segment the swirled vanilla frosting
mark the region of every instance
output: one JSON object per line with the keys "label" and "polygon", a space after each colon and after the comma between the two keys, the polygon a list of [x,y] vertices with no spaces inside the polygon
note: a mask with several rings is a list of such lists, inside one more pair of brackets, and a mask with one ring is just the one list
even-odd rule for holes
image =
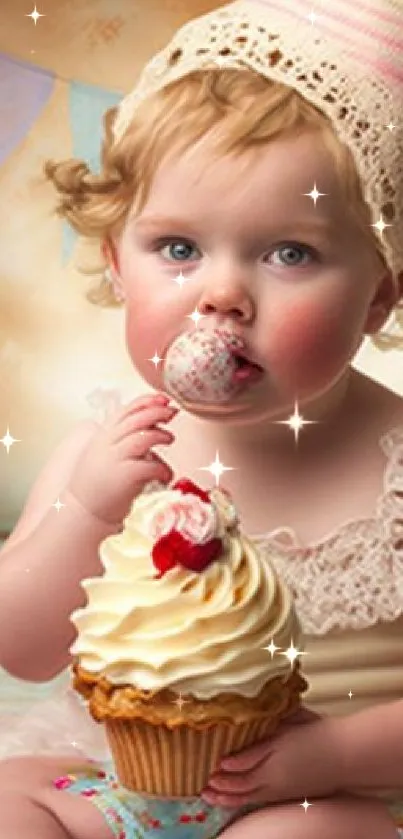
{"label": "swirled vanilla frosting", "polygon": [[[121,533],[106,538],[99,546],[104,575],[81,582],[87,597],[86,606],[73,612],[71,619],[77,630],[77,637],[70,651],[84,669],[92,673],[100,673],[113,684],[155,691],[166,688],[202,699],[208,699],[222,692],[232,692],[249,697],[256,696],[270,679],[290,673],[290,661],[284,653],[293,644],[298,649],[301,635],[290,593],[267,560],[241,531],[236,511],[228,497],[218,488],[209,492],[209,504],[179,490],[154,483],[134,501]],[[158,540],[173,530],[203,546],[214,538],[222,540],[219,554],[201,571],[190,570],[179,562],[164,573],[159,573],[153,561],[153,550]]]}

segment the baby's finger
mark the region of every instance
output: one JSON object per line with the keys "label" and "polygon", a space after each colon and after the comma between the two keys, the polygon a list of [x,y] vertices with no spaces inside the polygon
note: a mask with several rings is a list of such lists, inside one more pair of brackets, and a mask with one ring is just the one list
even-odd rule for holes
{"label": "baby's finger", "polygon": [[259,765],[268,758],[271,750],[271,739],[266,739],[244,750],[238,754],[227,757],[222,760],[219,765],[220,769],[231,772],[243,772],[248,771]]}
{"label": "baby's finger", "polygon": [[156,406],[149,407],[122,420],[117,424],[113,434],[113,442],[117,443],[137,432],[150,430],[159,423],[168,423],[177,415],[178,409],[168,406]]}
{"label": "baby's finger", "polygon": [[161,393],[155,394],[147,394],[137,397],[128,403],[122,406],[110,416],[104,424],[105,429],[113,427],[130,415],[148,407],[167,405],[170,402],[169,397]]}
{"label": "baby's finger", "polygon": [[147,394],[137,397],[122,407],[121,412],[121,417],[123,418],[129,415],[134,411],[141,410],[144,408],[151,407],[154,405],[165,405],[170,402],[170,398],[168,395],[161,393],[155,393],[151,394]]}
{"label": "baby's finger", "polygon": [[152,447],[162,445],[169,445],[173,443],[175,439],[173,433],[166,429],[155,428],[142,431],[135,432],[116,443],[119,456],[128,459],[144,457]]}
{"label": "baby's finger", "polygon": [[236,795],[253,792],[257,786],[257,780],[253,773],[238,774],[221,772],[211,776],[208,781],[208,788],[213,790],[214,792],[231,795]]}
{"label": "baby's finger", "polygon": [[154,480],[160,481],[164,483],[171,483],[173,479],[174,473],[170,466],[161,458],[153,452],[149,451],[144,457],[142,463],[143,468],[142,473],[146,483],[147,482]]}

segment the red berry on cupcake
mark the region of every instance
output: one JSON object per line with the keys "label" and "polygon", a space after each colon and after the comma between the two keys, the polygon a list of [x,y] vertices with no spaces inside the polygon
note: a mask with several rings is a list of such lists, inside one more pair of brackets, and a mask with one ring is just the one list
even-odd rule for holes
{"label": "red berry on cupcake", "polygon": [[222,539],[218,537],[218,517],[216,508],[208,494],[187,478],[178,480],[172,487],[173,491],[178,489],[184,498],[173,498],[164,506],[158,508],[150,525],[151,534],[155,541],[152,551],[152,559],[160,577],[177,565],[200,574],[212,562],[222,554],[223,548]]}
{"label": "red berry on cupcake", "polygon": [[172,489],[179,489],[182,493],[187,494],[192,494],[198,497],[203,501],[209,504],[210,500],[209,493],[205,491],[200,488],[189,479],[184,478],[178,480],[174,485],[173,483]]}
{"label": "red berry on cupcake", "polygon": [[219,556],[222,551],[222,541],[218,538],[214,538],[204,544],[200,545],[194,544],[188,540],[177,531],[173,530],[159,539],[154,546],[152,552],[153,563],[157,569],[162,575],[177,565],[179,565],[197,573],[201,573],[213,561]]}

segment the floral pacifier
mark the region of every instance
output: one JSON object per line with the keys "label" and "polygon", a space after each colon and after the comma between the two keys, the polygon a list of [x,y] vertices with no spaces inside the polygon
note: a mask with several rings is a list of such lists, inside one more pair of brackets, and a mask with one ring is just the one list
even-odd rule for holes
{"label": "floral pacifier", "polygon": [[216,328],[209,331],[197,329],[191,332],[182,334],[176,338],[169,348],[165,358],[164,373],[164,384],[171,396],[179,401],[185,402],[218,404],[228,402],[250,382],[256,372],[251,364],[249,372],[246,368],[241,369],[240,356],[245,345],[241,338],[224,329]]}

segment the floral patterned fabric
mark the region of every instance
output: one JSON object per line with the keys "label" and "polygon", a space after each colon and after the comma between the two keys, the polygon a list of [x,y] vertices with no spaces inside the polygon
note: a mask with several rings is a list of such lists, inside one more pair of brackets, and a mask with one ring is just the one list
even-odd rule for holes
{"label": "floral patterned fabric", "polygon": [[237,811],[211,806],[198,797],[175,799],[162,798],[130,792],[120,785],[114,773],[112,761],[101,764],[90,763],[87,771],[81,767],[77,772],[72,766],[72,771],[66,775],[55,779],[54,786],[59,790],[86,797],[102,812],[111,830],[111,835],[120,839],[189,839],[214,839],[226,825],[256,808],[251,806]]}

